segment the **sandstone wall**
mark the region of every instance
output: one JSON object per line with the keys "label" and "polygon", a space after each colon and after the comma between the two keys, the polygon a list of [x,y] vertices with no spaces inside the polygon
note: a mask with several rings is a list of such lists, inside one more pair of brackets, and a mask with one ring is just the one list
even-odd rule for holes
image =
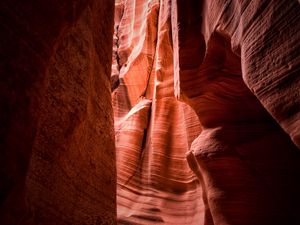
{"label": "sandstone wall", "polygon": [[[300,200],[298,176],[300,167],[299,139],[299,78],[299,17],[299,4],[296,0],[290,1],[195,1],[191,0],[155,1],[120,1],[116,1],[113,68],[114,87],[120,86],[113,92],[113,103],[115,114],[117,169],[118,220],[120,224],[224,224],[297,224],[299,208],[296,203]],[[187,152],[187,161],[183,160]],[[194,174],[190,173],[189,167],[193,170]],[[193,108],[193,112],[187,105]],[[198,124],[195,113],[199,120]]]}
{"label": "sandstone wall", "polygon": [[179,1],[172,2],[174,52],[175,76],[175,92],[178,98],[192,106],[196,112],[203,129],[198,138],[193,142],[188,158],[190,165],[202,182],[207,213],[207,224],[295,224],[299,223],[297,202],[300,198],[297,177],[299,173],[299,119],[299,75],[299,56],[300,46],[298,41],[300,34],[299,12],[300,6],[297,1]]}
{"label": "sandstone wall", "polygon": [[110,90],[110,74],[114,1],[83,1],[77,0],[55,1],[4,1],[0,2],[1,20],[0,25],[1,85],[0,89],[1,133],[0,212],[0,224],[115,224],[115,162],[113,124]]}
{"label": "sandstone wall", "polygon": [[203,211],[202,190],[198,180],[187,164],[185,155],[192,141],[200,133],[200,127],[196,115],[189,106],[178,101],[174,96],[173,69],[173,55],[171,29],[171,9],[168,1],[131,1],[116,1],[115,45],[114,52],[113,76],[119,76],[119,87],[112,93],[115,116],[116,148],[117,162],[117,212],[119,224],[201,224],[203,220]]}

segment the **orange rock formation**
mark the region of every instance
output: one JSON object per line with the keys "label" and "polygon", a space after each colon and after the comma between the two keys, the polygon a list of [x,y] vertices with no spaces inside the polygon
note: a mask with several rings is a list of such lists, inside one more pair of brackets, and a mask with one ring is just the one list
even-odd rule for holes
{"label": "orange rock formation", "polygon": [[[118,179],[117,190],[118,220],[120,224],[212,224],[216,225],[229,224],[299,224],[297,213],[299,209],[294,203],[300,200],[298,191],[300,184],[296,179],[300,169],[299,163],[300,157],[299,151],[295,145],[299,145],[299,80],[296,75],[299,71],[299,27],[299,3],[295,1],[285,1],[281,3],[273,1],[150,1],[118,1],[116,5],[114,45],[113,76],[119,76],[119,86],[113,93],[113,104],[115,112],[116,146]],[[200,131],[200,135],[193,140]]]}
{"label": "orange rock formation", "polygon": [[0,225],[55,225],[112,224],[149,225],[154,224],[205,225],[299,225],[300,183],[297,179],[300,171],[300,78],[300,5],[298,0],[135,0],[63,0],[59,1],[39,0],[1,0],[0,5],[0,190]]}

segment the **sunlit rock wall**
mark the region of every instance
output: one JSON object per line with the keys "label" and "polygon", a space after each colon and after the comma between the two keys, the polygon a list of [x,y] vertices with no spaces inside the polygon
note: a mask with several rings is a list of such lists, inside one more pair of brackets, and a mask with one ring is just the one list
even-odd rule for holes
{"label": "sunlit rock wall", "polygon": [[110,90],[111,54],[113,31],[113,1],[106,0],[96,1],[67,0],[63,1],[23,1],[5,0],[0,2],[0,74],[1,78],[0,89],[0,147],[1,154],[0,161],[0,224],[58,224],[115,224],[116,212],[115,196],[116,178],[114,146],[113,119]]}
{"label": "sunlit rock wall", "polygon": [[119,224],[201,224],[204,220],[202,192],[198,179],[190,169],[187,163],[185,155],[194,139],[200,133],[200,127],[196,115],[188,105],[180,102],[174,97],[173,66],[173,52],[171,30],[171,9],[168,1],[130,1],[116,1],[113,69],[112,80],[116,82],[116,76],[119,76],[119,87],[112,93],[115,119],[117,166],[117,215]]}

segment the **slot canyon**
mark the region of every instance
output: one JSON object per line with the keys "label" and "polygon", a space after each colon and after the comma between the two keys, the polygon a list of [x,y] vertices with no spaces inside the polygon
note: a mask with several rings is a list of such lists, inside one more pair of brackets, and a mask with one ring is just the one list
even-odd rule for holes
{"label": "slot canyon", "polygon": [[140,225],[163,224],[194,225],[300,225],[300,116],[300,0],[60,0],[0,0],[0,9],[0,225],[94,225],[107,224]]}

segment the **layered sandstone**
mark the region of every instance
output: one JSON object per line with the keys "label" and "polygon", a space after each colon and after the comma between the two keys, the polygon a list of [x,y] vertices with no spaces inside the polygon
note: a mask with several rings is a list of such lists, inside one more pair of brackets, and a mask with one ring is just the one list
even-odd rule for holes
{"label": "layered sandstone", "polygon": [[116,1],[115,43],[114,52],[113,76],[119,76],[119,86],[113,93],[113,103],[115,114],[116,147],[117,163],[117,212],[119,224],[156,224],[160,223],[171,224],[201,224],[203,220],[203,211],[202,190],[198,180],[187,164],[185,155],[192,141],[200,133],[200,127],[196,115],[189,106],[180,102],[174,97],[173,70],[173,52],[172,45],[170,4],[166,1]]}
{"label": "layered sandstone", "polygon": [[298,212],[299,208],[294,203],[300,200],[298,176],[300,169],[299,162],[300,158],[298,137],[299,133],[299,81],[298,77],[299,69],[300,4],[296,1],[204,1],[200,3],[196,1],[183,1],[179,0],[172,3],[174,52],[175,76],[175,93],[179,98],[193,107],[197,114],[203,129],[200,135],[193,143],[188,156],[189,163],[201,181],[204,192],[204,199],[206,211],[206,224],[299,224]]}

